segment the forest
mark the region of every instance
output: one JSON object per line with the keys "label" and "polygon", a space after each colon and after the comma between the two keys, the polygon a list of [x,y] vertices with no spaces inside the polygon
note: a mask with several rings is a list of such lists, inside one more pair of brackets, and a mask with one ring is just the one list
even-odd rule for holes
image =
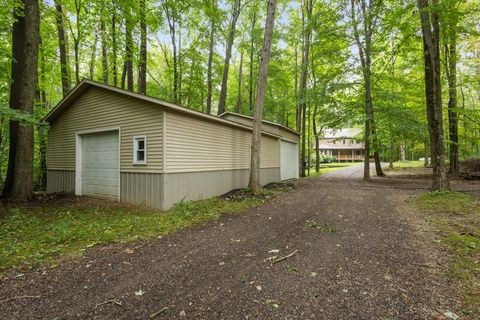
{"label": "forest", "polygon": [[6,196],[18,189],[44,190],[46,182],[46,150],[48,126],[41,120],[75,85],[85,78],[155,97],[206,113],[218,115],[228,110],[254,116],[257,89],[259,84],[268,4],[274,3],[276,7],[264,99],[262,118],[280,123],[301,133],[300,167],[301,177],[318,168],[321,160],[316,144],[327,128],[363,127],[366,152],[364,178],[368,180],[370,156],[376,164],[376,175],[383,175],[379,161],[394,161],[405,155],[413,159],[425,158],[434,168],[434,189],[448,189],[448,175],[458,174],[458,160],[480,157],[480,3],[476,0],[303,0],[299,1],[221,0],[120,0],[110,1],[88,0],[4,0],[0,13],[0,181]]}

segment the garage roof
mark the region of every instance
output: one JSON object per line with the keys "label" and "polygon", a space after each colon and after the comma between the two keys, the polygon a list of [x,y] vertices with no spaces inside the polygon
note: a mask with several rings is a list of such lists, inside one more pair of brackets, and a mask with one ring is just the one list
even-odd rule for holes
{"label": "garage roof", "polygon": [[[207,114],[159,99],[112,86],[87,79],[84,79],[79,83],[44,117],[43,121],[50,123],[52,123],[80,96],[88,89],[94,87],[100,88],[154,104],[165,108],[169,110],[176,111],[194,117],[201,118],[205,120],[220,123],[229,126],[250,131],[252,131],[251,127],[223,119],[222,118]],[[278,138],[282,136],[264,131],[262,131],[262,134]]]}
{"label": "garage roof", "polygon": [[[262,120],[263,123],[272,125],[285,130],[299,136],[300,134],[299,132],[283,125],[272,121],[266,120]],[[234,112],[227,111],[218,116],[220,117],[223,117],[227,115],[231,115],[248,119],[253,121],[254,118],[251,116],[246,115]]]}

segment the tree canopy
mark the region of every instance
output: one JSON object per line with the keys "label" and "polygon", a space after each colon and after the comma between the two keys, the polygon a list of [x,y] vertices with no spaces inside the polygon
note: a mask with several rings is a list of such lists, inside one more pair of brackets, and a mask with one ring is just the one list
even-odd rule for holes
{"label": "tree canopy", "polygon": [[[40,28],[39,32],[38,79],[33,113],[19,111],[9,106],[12,81],[12,26],[17,18],[14,13],[25,1],[5,0],[0,12],[0,181],[6,177],[9,149],[10,119],[34,125],[34,181],[38,188],[44,187],[46,128],[40,121],[80,79],[86,78],[171,101],[189,108],[216,115],[224,110],[253,115],[267,12],[264,0],[118,0],[114,1],[82,0],[39,1]],[[371,153],[377,153],[380,159],[398,158],[400,144],[410,148],[415,158],[429,154],[430,145],[424,70],[424,53],[419,6],[412,0],[311,0],[289,1],[278,1],[265,92],[263,117],[300,131],[304,140],[302,164],[307,172],[313,164],[315,140],[323,135],[325,129],[370,125],[364,137],[371,143]],[[440,70],[441,92],[445,107],[443,111],[446,153],[456,152],[461,159],[480,156],[480,6],[477,0],[429,0],[430,10],[439,15]],[[457,141],[452,135],[450,119],[457,120]],[[456,105],[450,103],[452,92],[456,93]],[[453,85],[452,70],[456,71]]]}

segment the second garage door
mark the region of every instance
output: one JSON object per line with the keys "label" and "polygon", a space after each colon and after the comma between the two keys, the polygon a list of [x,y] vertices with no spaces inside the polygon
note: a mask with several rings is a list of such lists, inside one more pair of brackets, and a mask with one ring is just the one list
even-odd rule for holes
{"label": "second garage door", "polygon": [[299,173],[298,148],[298,144],[281,140],[280,164],[281,168],[280,172],[281,180],[298,179]]}
{"label": "second garage door", "polygon": [[119,191],[119,146],[118,131],[109,131],[107,132],[95,133],[82,135],[82,194],[99,197],[104,197],[114,199],[118,199]]}

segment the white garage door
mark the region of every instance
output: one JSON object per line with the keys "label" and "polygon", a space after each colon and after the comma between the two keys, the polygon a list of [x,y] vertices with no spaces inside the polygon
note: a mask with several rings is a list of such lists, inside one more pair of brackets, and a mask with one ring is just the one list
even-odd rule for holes
{"label": "white garage door", "polygon": [[298,155],[298,144],[285,141],[281,140],[281,157],[280,161],[281,167],[280,175],[281,173],[281,180],[298,179],[299,171],[298,173],[299,168]]}
{"label": "white garage door", "polygon": [[119,150],[118,131],[111,131],[107,132],[96,133],[83,135],[81,139],[82,143],[82,169],[81,173],[82,189],[82,194],[100,197],[105,197],[114,199],[118,199],[119,183]]}

